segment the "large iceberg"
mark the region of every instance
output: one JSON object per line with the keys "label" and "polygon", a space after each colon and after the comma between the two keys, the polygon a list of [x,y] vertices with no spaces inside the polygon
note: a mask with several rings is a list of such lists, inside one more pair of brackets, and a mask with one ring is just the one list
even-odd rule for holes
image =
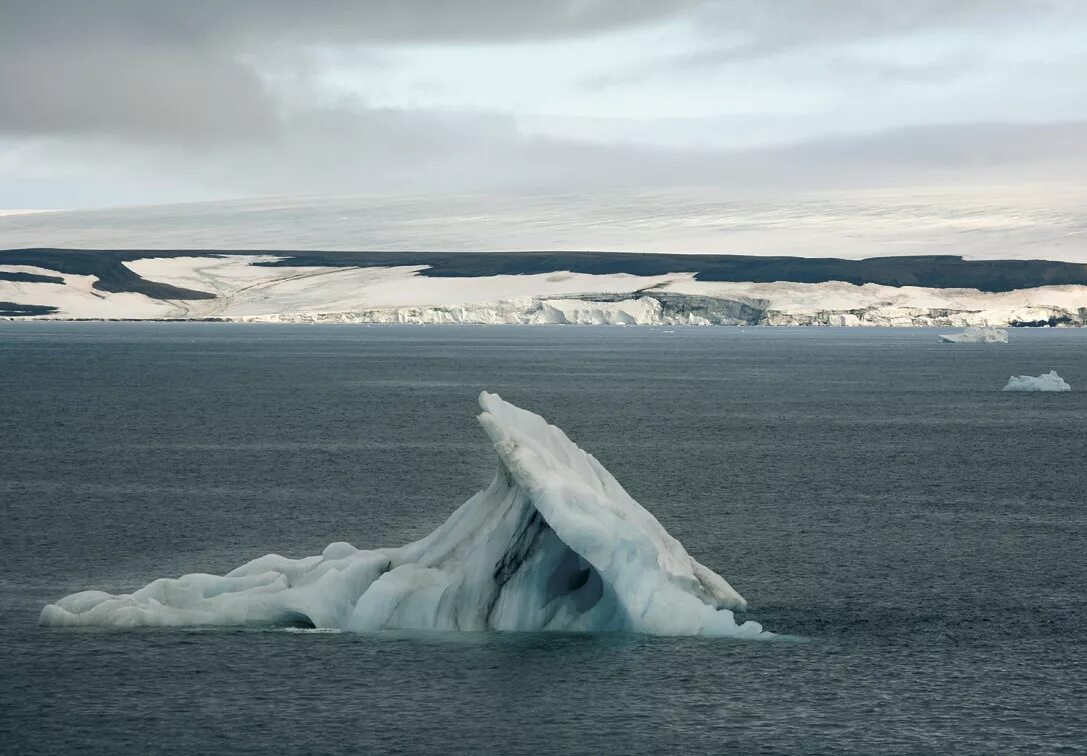
{"label": "large iceberg", "polygon": [[939,340],[943,343],[1008,343],[1008,333],[1006,329],[983,327],[970,327],[959,333],[940,335]]}
{"label": "large iceberg", "polygon": [[1032,392],[1063,392],[1071,390],[1071,386],[1054,371],[1036,377],[1023,375],[1017,376],[1011,376],[1003,391]]}
{"label": "large iceberg", "polygon": [[743,610],[747,603],[723,578],[691,557],[648,511],[638,504],[597,460],[540,417],[484,391],[479,419],[500,460],[494,482],[459,507],[438,529],[419,541],[397,548],[360,550],[343,541],[329,545],[322,554],[294,560],[274,554],[260,557],[223,576],[192,574],[176,579],[159,579],[128,595],[94,591],[77,592],[43,608],[39,623],[52,626],[93,625],[117,627],[187,625],[310,627],[365,631],[384,629],[555,631],[626,631],[666,635],[769,636],[757,622],[737,623],[732,610]]}

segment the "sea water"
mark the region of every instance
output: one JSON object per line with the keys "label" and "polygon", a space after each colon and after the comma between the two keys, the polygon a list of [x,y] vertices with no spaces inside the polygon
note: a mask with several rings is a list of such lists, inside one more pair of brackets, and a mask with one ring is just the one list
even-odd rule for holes
{"label": "sea water", "polygon": [[[1012,330],[1010,345],[945,345],[932,330],[865,329],[295,326],[291,325],[0,323],[0,751],[15,753],[542,753],[1077,753],[1087,748],[1087,330]],[[226,571],[262,553],[307,556],[340,539],[362,548],[401,544],[426,534],[493,475],[493,454],[473,417],[483,388],[548,417],[599,459],[695,558],[726,577],[752,604],[746,616],[800,641],[757,642],[616,635],[386,633],[373,635],[247,630],[53,630],[36,626],[41,605],[81,589],[132,590],[159,576]],[[1007,376],[1054,370],[1072,385],[1068,394],[1004,394]]]}

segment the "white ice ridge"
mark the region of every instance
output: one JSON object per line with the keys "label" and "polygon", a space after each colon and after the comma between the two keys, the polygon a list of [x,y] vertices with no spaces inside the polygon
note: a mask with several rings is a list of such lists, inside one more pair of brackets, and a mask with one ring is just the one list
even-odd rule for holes
{"label": "white ice ridge", "polygon": [[0,315],[0,323],[7,319],[212,319],[246,323],[427,324],[549,324],[693,326],[730,325],[932,327],[1007,326],[1024,322],[1087,325],[1087,285],[1043,286],[1004,292],[849,283],[836,281],[818,283],[702,281],[692,271],[652,275],[575,273],[567,271],[458,277],[426,274],[426,265],[399,265],[390,267],[266,265],[283,258],[270,255],[213,255],[196,253],[192,256],[128,260],[125,267],[147,281],[207,292],[212,298],[191,300],[159,299],[132,292],[108,292],[97,289],[97,276],[72,274],[30,265],[1,265],[0,273],[32,274],[27,276],[0,276],[0,302],[57,308],[42,315]]}
{"label": "white ice ridge", "polygon": [[1023,375],[1019,376],[1011,376],[1003,391],[1032,392],[1065,392],[1071,390],[1071,386],[1054,371],[1036,377]]}
{"label": "white ice ridge", "polygon": [[131,594],[112,595],[98,590],[75,593],[43,608],[39,624],[52,626],[251,625],[333,628],[357,631],[396,629],[546,631],[624,631],[666,635],[708,635],[752,638],[771,636],[756,622],[737,623],[732,610],[746,608],[746,602],[724,579],[692,558],[649,512],[639,505],[600,463],[539,416],[483,392],[479,420],[500,457],[494,482],[463,504],[429,536],[402,547],[362,551],[343,541],[329,545],[321,555],[296,560],[273,554],[256,559],[221,577],[202,573],[155,581]]}
{"label": "white ice ridge", "polygon": [[983,327],[968,327],[961,333],[940,335],[939,340],[944,343],[1008,343],[1008,333],[1006,329]]}

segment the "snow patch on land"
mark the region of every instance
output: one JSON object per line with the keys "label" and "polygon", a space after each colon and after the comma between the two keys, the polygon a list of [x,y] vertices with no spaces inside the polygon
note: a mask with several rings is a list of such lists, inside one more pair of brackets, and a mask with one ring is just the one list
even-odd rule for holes
{"label": "snow patch on land", "polygon": [[388,629],[551,631],[621,631],[668,635],[701,635],[752,638],[770,637],[757,622],[737,623],[733,611],[745,609],[747,603],[724,579],[692,558],[649,512],[639,505],[601,464],[540,417],[484,392],[478,400],[483,411],[478,418],[499,457],[498,471],[491,485],[461,505],[443,525],[421,540],[399,548],[360,550],[345,542],[332,543],[319,555],[294,560],[274,554],[260,557],[223,576],[192,574],[176,579],[159,579],[130,594],[113,595],[100,591],[77,592],[43,608],[39,623],[52,626],[97,625],[113,627],[199,625],[307,627],[368,631]]}
{"label": "snow patch on land", "polygon": [[566,272],[478,277],[426,277],[418,274],[428,266],[364,267],[274,267],[253,264],[281,259],[273,256],[226,256],[210,261],[203,257],[151,258],[124,263],[131,270],[147,280],[219,293],[220,299],[192,303],[201,316],[240,317],[271,315],[287,316],[301,313],[362,312],[409,307],[461,307],[487,305],[545,297],[606,293],[623,293],[664,284],[677,278],[692,278],[692,274],[641,276],[626,274],[597,275]]}
{"label": "snow patch on land", "polygon": [[93,288],[94,283],[99,279],[95,276],[60,273],[53,270],[36,266],[14,265],[0,266],[0,271],[29,273],[63,279],[63,283],[27,282],[0,280],[0,301],[29,305],[43,305],[56,307],[58,311],[54,317],[100,319],[123,317],[136,319],[176,317],[185,310],[174,304],[131,292],[104,292]]}

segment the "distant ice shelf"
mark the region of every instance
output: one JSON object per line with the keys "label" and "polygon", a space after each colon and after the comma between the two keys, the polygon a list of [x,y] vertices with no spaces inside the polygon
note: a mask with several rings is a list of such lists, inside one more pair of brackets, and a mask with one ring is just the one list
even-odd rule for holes
{"label": "distant ice shelf", "polygon": [[115,263],[108,281],[73,264],[64,252],[53,252],[37,265],[0,264],[0,319],[215,320],[248,323],[304,323],[529,324],[697,326],[719,325],[984,327],[990,329],[1022,325],[1087,326],[1087,285],[1068,284],[999,291],[824,281],[817,283],[700,280],[696,272],[643,274],[556,271],[485,275],[431,275],[427,265],[291,265],[285,257],[255,254],[181,253],[167,257],[139,257]]}
{"label": "distant ice shelf", "polygon": [[39,623],[49,626],[178,626],[182,625],[304,627],[365,631],[388,629],[546,631],[619,631],[666,635],[695,635],[759,638],[771,637],[756,621],[737,622],[734,613],[748,604],[726,580],[694,559],[597,461],[542,418],[485,392],[478,398],[482,411],[478,418],[499,457],[494,482],[459,507],[442,526],[426,537],[404,547],[360,550],[345,542],[332,543],[319,555],[294,560],[274,554],[252,560],[224,576],[192,574],[175,579],[159,579],[128,595],[85,590],[43,608]]}
{"label": "distant ice shelf", "polygon": [[1010,377],[1003,391],[1016,392],[1066,392],[1071,390],[1071,386],[1054,371],[1036,377],[1024,375]]}
{"label": "distant ice shelf", "polygon": [[944,343],[1008,343],[1008,333],[1006,329],[983,327],[970,327],[960,333],[942,335],[938,338]]}

